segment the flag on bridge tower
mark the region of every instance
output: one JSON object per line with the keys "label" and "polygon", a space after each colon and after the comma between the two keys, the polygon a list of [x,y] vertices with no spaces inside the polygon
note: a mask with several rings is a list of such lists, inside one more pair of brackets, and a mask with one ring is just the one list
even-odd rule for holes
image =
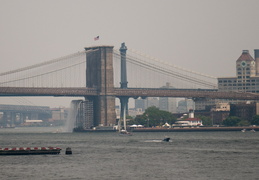
{"label": "flag on bridge tower", "polygon": [[93,39],[96,40],[94,41],[99,40],[99,36],[98,36]]}

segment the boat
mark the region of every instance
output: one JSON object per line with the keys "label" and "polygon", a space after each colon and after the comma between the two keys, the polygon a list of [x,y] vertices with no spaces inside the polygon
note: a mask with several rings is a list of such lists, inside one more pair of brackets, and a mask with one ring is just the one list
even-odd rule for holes
{"label": "boat", "polygon": [[168,142],[170,141],[170,137],[166,137],[161,141]]}
{"label": "boat", "polygon": [[0,155],[31,155],[48,154],[60,154],[60,151],[63,149],[56,147],[32,147],[34,148],[28,147],[18,147],[13,148],[0,148]]}
{"label": "boat", "polygon": [[252,132],[257,132],[253,129],[249,130]]}
{"label": "boat", "polygon": [[[118,123],[118,127],[119,135],[125,135],[132,136],[133,134],[132,133],[127,131],[126,118],[126,106],[124,106],[123,111],[123,117],[120,118]],[[123,119],[123,127],[122,129],[121,122]]]}
{"label": "boat", "polygon": [[242,129],[241,132],[246,132],[246,129]]}
{"label": "boat", "polygon": [[127,135],[132,136],[133,134],[132,133],[127,131],[128,130],[120,130],[119,134],[122,135]]}

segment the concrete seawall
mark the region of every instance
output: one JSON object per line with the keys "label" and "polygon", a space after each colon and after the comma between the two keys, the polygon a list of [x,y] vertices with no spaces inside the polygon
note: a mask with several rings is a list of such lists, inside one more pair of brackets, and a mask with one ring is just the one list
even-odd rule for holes
{"label": "concrete seawall", "polygon": [[212,131],[240,131],[244,129],[246,129],[246,131],[250,131],[252,130],[259,131],[259,126],[255,126],[257,127],[193,127],[175,128],[138,128],[132,129],[132,132],[191,132],[198,131],[196,132]]}

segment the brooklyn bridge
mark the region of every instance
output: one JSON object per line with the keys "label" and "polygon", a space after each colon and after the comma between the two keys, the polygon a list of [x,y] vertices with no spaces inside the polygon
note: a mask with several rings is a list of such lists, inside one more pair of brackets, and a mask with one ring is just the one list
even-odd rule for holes
{"label": "brooklyn bridge", "polygon": [[[121,106],[121,119],[125,114],[129,98],[164,97],[182,97],[195,99],[200,98],[237,100],[259,100],[259,95],[255,93],[235,92],[222,92],[217,90],[217,78],[203,74],[184,69],[174,65],[149,56],[134,50],[128,49],[123,42],[119,50],[117,50],[112,46],[101,46],[87,47],[82,51],[52,60],[6,72],[0,73],[0,96],[46,96],[61,97],[65,96],[74,97],[84,97],[85,101],[80,103],[83,109],[83,114],[81,119],[77,122],[84,130],[94,126],[111,126],[116,124],[115,105],[115,99],[119,98]],[[160,88],[167,83],[170,83],[174,88]]]}

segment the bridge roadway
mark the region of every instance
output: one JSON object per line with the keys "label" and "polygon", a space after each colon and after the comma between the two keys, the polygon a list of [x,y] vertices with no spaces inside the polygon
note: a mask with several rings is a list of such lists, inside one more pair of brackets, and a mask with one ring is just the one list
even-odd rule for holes
{"label": "bridge roadway", "polygon": [[220,92],[216,90],[210,89],[171,89],[149,88],[130,88],[124,89],[118,88],[114,88],[114,91],[109,92],[100,94],[97,89],[93,88],[86,88],[82,87],[76,88],[46,88],[24,87],[0,87],[0,96],[67,96],[71,97],[76,96],[95,96],[104,95],[120,97],[131,97],[135,98],[140,97],[177,97],[196,98],[200,98],[223,99],[246,100],[259,100],[259,94],[254,93],[234,92]]}

